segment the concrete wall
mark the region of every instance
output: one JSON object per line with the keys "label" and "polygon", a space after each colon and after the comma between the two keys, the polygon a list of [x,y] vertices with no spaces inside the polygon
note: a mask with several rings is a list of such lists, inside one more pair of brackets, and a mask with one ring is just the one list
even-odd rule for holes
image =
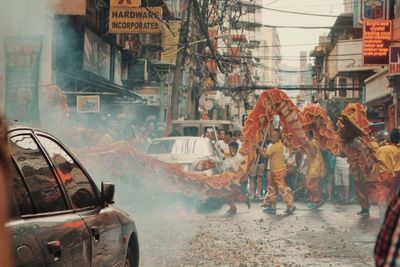
{"label": "concrete wall", "polygon": [[[340,40],[337,45],[338,49],[339,59],[337,63],[338,67],[338,71],[346,71],[350,69],[363,66],[362,45],[362,40],[360,39],[356,40],[354,39],[352,40]],[[348,59],[353,59],[351,60],[346,60]]]}

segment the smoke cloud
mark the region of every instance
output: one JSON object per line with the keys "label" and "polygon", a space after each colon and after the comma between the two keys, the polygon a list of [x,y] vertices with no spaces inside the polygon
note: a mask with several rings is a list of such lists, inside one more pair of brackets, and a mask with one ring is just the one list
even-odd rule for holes
{"label": "smoke cloud", "polygon": [[[62,23],[55,23],[54,17],[48,4],[48,0],[3,0],[0,14],[0,112],[4,113],[5,97],[5,71],[4,42],[5,38],[15,36],[43,36],[43,43],[40,67],[39,87],[40,107],[41,126],[57,137],[71,149],[84,151],[86,147],[95,147],[100,141],[107,142],[124,139],[133,132],[126,134],[127,129],[132,130],[132,122],[119,117],[107,103],[101,103],[101,109],[109,110],[111,114],[90,114],[76,118],[72,109],[67,104],[67,97],[54,82],[52,78],[54,67],[52,60],[54,56],[54,44],[59,45],[65,43],[66,46],[74,40],[67,40],[63,32],[71,29],[66,29]],[[189,198],[166,183],[163,177],[153,177],[152,179],[139,177],[129,169],[122,167],[117,171],[123,175],[109,177],[100,169],[108,163],[104,161],[88,164],[89,159],[78,153],[77,157],[86,167],[99,188],[102,181],[109,181],[116,184],[116,205],[129,213],[135,220],[138,228],[141,248],[141,257],[143,266],[163,266],[170,257],[172,259],[184,251],[184,240],[188,239],[195,235],[192,218],[196,214],[193,208],[194,198]],[[143,123],[148,115],[141,110],[141,122]],[[114,167],[118,168],[118,162],[116,162]],[[108,135],[112,140],[103,137]],[[70,55],[65,55],[67,61]],[[140,126],[136,125],[136,132]],[[53,4],[57,1],[51,0]]]}

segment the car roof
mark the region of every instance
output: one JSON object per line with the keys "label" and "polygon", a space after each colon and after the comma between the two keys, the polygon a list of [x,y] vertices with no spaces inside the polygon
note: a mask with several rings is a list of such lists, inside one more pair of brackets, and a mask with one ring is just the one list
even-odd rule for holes
{"label": "car roof", "polygon": [[29,124],[23,124],[19,123],[15,124],[16,123],[10,123],[12,124],[8,124],[8,132],[10,132],[16,130],[37,130],[41,131],[37,126]]}
{"label": "car roof", "polygon": [[209,140],[209,139],[205,137],[189,136],[177,136],[175,137],[165,137],[153,139],[152,141],[156,141],[171,140],[179,140],[188,139],[193,140],[198,139],[205,140]]}
{"label": "car roof", "polygon": [[40,125],[36,125],[27,123],[15,122],[7,122],[8,126],[8,131],[6,132],[10,133],[19,130],[23,130],[39,132],[46,134],[55,138],[53,135],[44,129],[40,128]]}

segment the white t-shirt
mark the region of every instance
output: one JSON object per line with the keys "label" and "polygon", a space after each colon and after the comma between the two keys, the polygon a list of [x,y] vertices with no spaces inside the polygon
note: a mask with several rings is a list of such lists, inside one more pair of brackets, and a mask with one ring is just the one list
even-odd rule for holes
{"label": "white t-shirt", "polygon": [[347,162],[347,157],[343,157],[337,156],[336,159],[336,167],[341,168],[348,168],[350,167],[348,161]]}
{"label": "white t-shirt", "polygon": [[230,171],[237,172],[239,169],[241,163],[244,159],[244,158],[239,152],[233,157],[231,157],[224,160],[223,163],[225,171]]}
{"label": "white t-shirt", "polygon": [[229,153],[229,145],[224,142],[223,140],[219,140],[217,143],[217,144],[221,150],[222,149],[224,151],[224,155],[226,153]]}
{"label": "white t-shirt", "polygon": [[291,153],[290,149],[285,146],[284,149],[284,153],[285,161],[287,166],[294,166],[296,165],[296,161],[295,154],[293,153]]}

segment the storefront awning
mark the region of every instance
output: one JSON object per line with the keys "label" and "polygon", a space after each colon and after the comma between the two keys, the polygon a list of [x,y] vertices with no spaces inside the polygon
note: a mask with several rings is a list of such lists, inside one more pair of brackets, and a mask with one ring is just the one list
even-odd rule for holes
{"label": "storefront awning", "polygon": [[72,74],[60,72],[57,72],[57,76],[59,81],[59,85],[60,87],[66,95],[106,95],[125,98],[123,99],[129,98],[130,102],[141,103],[145,104],[146,100],[131,90],[122,86],[117,85],[111,82],[108,82],[100,79],[94,80],[94,78],[91,78],[90,74],[86,74],[85,77],[81,76],[77,74]]}
{"label": "storefront awning", "polygon": [[365,80],[365,104],[369,106],[381,105],[389,100],[391,96],[392,91],[389,87],[389,83],[387,76],[388,70],[386,69],[377,73]]}
{"label": "storefront awning", "polygon": [[377,98],[369,99],[368,101],[364,101],[364,104],[367,106],[371,106],[369,107],[376,106],[381,106],[388,102],[389,102],[393,99],[392,98],[391,94],[388,94]]}

